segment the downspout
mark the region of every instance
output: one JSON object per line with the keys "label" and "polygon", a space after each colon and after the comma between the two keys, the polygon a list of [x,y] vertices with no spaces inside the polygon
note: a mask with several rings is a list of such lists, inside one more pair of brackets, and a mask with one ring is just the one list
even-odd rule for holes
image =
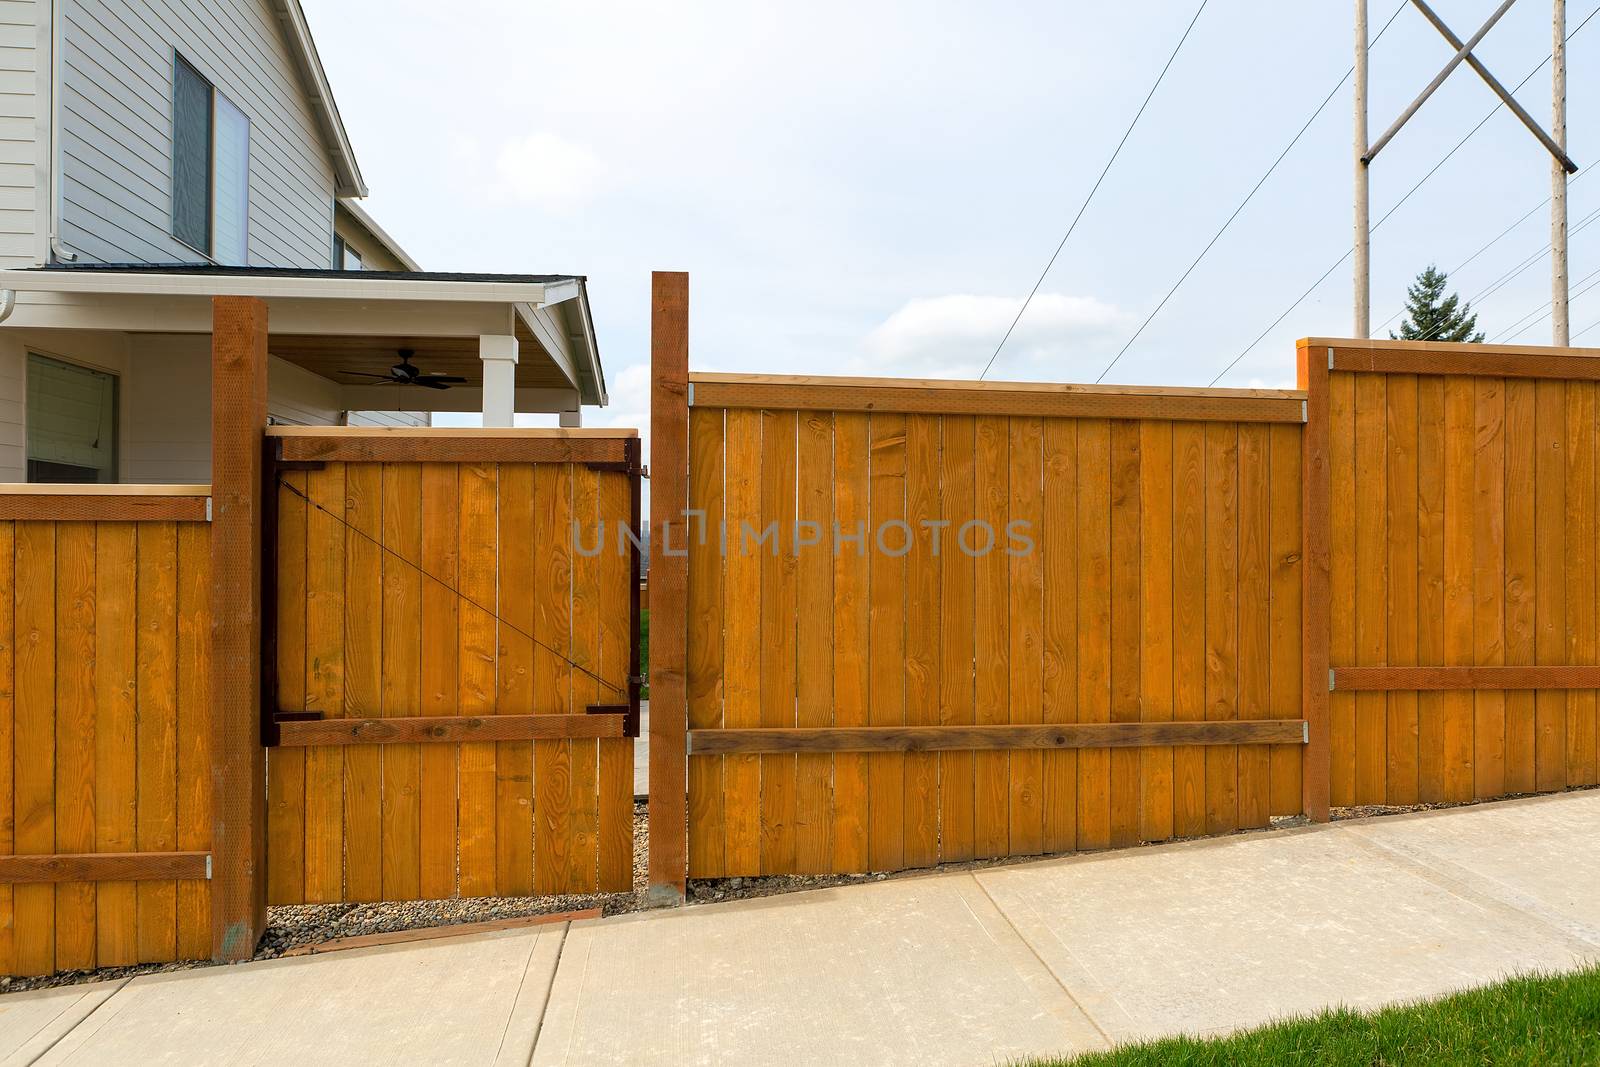
{"label": "downspout", "polygon": [[59,144],[61,81],[61,37],[60,0],[50,0],[50,120],[48,130],[48,157],[50,161],[48,180],[49,217],[48,222],[49,249],[53,261],[71,263],[78,259],[77,254],[64,248],[60,241],[60,168]]}
{"label": "downspout", "polygon": [[0,290],[0,324],[7,320],[15,309],[16,301],[16,294],[13,289]]}

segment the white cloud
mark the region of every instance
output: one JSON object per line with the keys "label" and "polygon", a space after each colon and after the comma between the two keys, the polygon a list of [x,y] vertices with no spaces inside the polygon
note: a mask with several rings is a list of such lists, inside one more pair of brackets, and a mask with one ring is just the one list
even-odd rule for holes
{"label": "white cloud", "polygon": [[564,213],[583,207],[600,191],[609,185],[610,172],[601,159],[588,147],[549,132],[536,132],[507,142],[501,146],[495,165],[499,186],[503,195],[530,203],[553,213]]}
{"label": "white cloud", "polygon": [[[865,338],[863,368],[870,367],[875,374],[895,373],[923,377],[977,378],[1022,305],[1021,298],[953,294],[937,297],[912,299],[875,329]],[[1014,377],[1018,367],[1081,367],[1088,356],[1097,356],[1131,327],[1131,315],[1096,298],[1043,293],[1034,298],[1006,344],[1002,357],[1011,370],[1000,377]]]}

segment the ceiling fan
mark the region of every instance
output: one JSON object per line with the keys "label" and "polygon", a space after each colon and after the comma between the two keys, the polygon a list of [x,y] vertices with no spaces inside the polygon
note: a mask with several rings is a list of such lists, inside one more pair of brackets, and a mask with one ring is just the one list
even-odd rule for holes
{"label": "ceiling fan", "polygon": [[436,373],[423,373],[410,362],[415,353],[413,349],[397,349],[401,361],[390,367],[387,374],[348,370],[340,371],[344,375],[372,378],[385,382],[403,385],[412,385],[441,390],[447,389],[456,384],[464,384],[469,380],[463,377]]}

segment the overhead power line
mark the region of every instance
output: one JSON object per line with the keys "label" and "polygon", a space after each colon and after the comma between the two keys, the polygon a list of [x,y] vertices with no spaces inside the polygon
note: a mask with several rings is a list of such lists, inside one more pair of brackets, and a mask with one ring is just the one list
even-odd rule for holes
{"label": "overhead power line", "polygon": [[[1133,345],[1250,202],[1350,78],[1354,71],[1352,65],[1328,93],[1234,210],[1129,339],[1096,378],[1096,384],[1101,382]],[[1403,0],[1372,41],[1374,47],[1402,11],[1409,5],[1410,0]]]}
{"label": "overhead power line", "polygon": [[985,377],[1022,318],[1110,170],[1183,47],[1209,0],[1201,0],[1200,4],[1105,165],[1022,305],[979,376],[979,381]]}
{"label": "overhead power line", "polygon": [[[1307,299],[1336,270],[1352,255],[1354,250],[1350,247],[1329,268],[1244,349],[1227,364],[1209,383],[1213,387],[1265,339],[1275,328]],[[1506,105],[1500,102],[1462,138],[1399,199],[1370,229],[1374,232],[1408,201],[1423,185]],[[1553,57],[1548,54],[1510,91],[1514,94],[1526,85]],[[1600,6],[1596,6],[1565,38],[1569,42],[1600,13]]]}

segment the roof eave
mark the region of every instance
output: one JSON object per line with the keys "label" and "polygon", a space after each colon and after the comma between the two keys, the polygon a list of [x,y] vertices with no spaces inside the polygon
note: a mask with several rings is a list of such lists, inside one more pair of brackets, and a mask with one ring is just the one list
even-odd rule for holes
{"label": "roof eave", "polygon": [[329,144],[335,172],[335,194],[340,197],[361,198],[369,195],[362,176],[308,24],[299,0],[272,0],[273,7],[285,31],[291,57],[298,67],[322,132]]}

